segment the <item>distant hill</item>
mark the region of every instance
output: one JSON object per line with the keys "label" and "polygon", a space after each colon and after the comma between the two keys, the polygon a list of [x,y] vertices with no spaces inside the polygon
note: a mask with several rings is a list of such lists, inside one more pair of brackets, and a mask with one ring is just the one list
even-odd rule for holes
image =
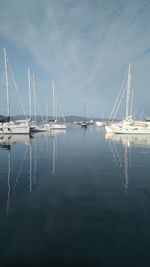
{"label": "distant hill", "polygon": [[[66,123],[67,122],[71,122],[69,123],[76,121],[83,120],[83,117],[75,116],[65,116]],[[20,115],[19,115],[12,117],[16,120],[24,119],[24,116]],[[37,115],[36,118],[37,122],[41,121],[41,116]],[[50,115],[47,119],[49,121],[53,119]],[[63,121],[63,118],[59,117],[58,116],[58,120]],[[32,116],[32,120],[34,121],[35,120],[34,116]],[[29,117],[28,115],[27,117]],[[43,119],[45,119],[44,117]],[[88,118],[87,119],[88,121]]]}

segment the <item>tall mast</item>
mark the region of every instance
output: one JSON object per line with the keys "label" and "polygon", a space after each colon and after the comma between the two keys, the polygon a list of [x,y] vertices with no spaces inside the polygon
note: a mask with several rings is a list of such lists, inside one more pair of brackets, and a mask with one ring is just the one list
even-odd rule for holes
{"label": "tall mast", "polygon": [[30,70],[28,67],[28,79],[29,93],[29,115],[31,121],[31,79]]}
{"label": "tall mast", "polygon": [[84,102],[84,119],[86,119],[86,102]]}
{"label": "tall mast", "polygon": [[126,119],[128,119],[130,114],[129,115],[130,109],[129,111],[130,107],[131,95],[131,63],[129,63],[128,78],[127,85],[127,89],[126,104]]}
{"label": "tall mast", "polygon": [[132,116],[133,112],[133,88],[131,88],[131,96],[130,109],[130,118]]}
{"label": "tall mast", "polygon": [[46,123],[48,119],[48,108],[46,103]]}
{"label": "tall mast", "polygon": [[55,92],[54,85],[54,81],[52,82],[53,96],[53,119],[55,120],[56,119],[55,116],[56,116],[55,109]]}
{"label": "tall mast", "polygon": [[5,82],[6,86],[7,100],[7,117],[10,117],[10,107],[9,94],[8,79],[8,75],[7,60],[6,50],[4,47],[4,59],[5,73]]}
{"label": "tall mast", "polygon": [[34,100],[34,105],[35,119],[35,123],[36,121],[36,98],[35,85],[35,79],[34,72],[32,78],[33,86]]}

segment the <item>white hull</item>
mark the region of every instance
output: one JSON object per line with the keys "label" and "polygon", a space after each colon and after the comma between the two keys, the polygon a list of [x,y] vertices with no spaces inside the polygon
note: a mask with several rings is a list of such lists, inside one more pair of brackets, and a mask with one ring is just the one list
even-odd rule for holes
{"label": "white hull", "polygon": [[126,121],[126,120],[119,123],[117,123],[114,125],[106,126],[105,129],[106,127],[106,131],[107,133],[124,134],[150,134],[150,126],[144,122],[140,121]]}
{"label": "white hull", "polygon": [[124,120],[120,122],[111,124],[105,126],[106,133],[124,134],[150,134],[150,124],[144,121],[138,121],[130,119],[131,120]]}
{"label": "white hull", "polygon": [[113,126],[109,125],[111,126],[105,125],[105,129],[106,133],[114,133],[113,128]]}
{"label": "white hull", "polygon": [[83,127],[87,127],[87,124],[85,123],[81,123],[82,128]]}
{"label": "white hull", "polygon": [[35,126],[31,126],[30,129],[31,132],[46,132],[48,129],[48,127],[43,126],[39,126],[37,125]]}
{"label": "white hull", "polygon": [[150,134],[150,128],[144,128],[130,127],[131,128],[127,127],[129,128],[116,128],[114,131],[115,134]]}
{"label": "white hull", "polygon": [[67,125],[65,124],[59,124],[55,123],[57,124],[53,123],[55,124],[51,124],[50,128],[53,130],[55,130],[59,129],[57,130],[62,129],[66,129],[67,127]]}
{"label": "white hull", "polygon": [[99,121],[96,121],[94,122],[95,126],[103,126],[103,122]]}
{"label": "white hull", "polygon": [[45,123],[37,124],[36,122],[32,121],[30,124],[30,131],[33,132],[45,132],[50,131],[50,123]]}
{"label": "white hull", "polygon": [[51,124],[49,123],[45,123],[44,125],[44,129],[45,127],[47,131],[50,131],[51,129]]}
{"label": "white hull", "polygon": [[15,134],[29,134],[30,130],[30,129],[29,125],[25,125],[17,124],[11,122],[7,122],[7,123],[0,124],[0,134],[10,134],[8,135]]}

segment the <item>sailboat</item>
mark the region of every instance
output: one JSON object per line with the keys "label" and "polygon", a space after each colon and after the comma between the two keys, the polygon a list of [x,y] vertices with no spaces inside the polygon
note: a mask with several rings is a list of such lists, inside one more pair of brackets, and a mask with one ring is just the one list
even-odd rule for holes
{"label": "sailboat", "polygon": [[[45,126],[44,123],[37,124],[39,123],[37,123],[36,106],[36,101],[37,101],[36,97],[36,93],[35,78],[33,73],[32,78],[32,84],[33,90],[34,106],[34,115],[35,119],[33,122],[31,119],[32,115],[31,117],[31,78],[30,71],[28,68],[28,76],[29,92],[29,103],[30,119],[30,131],[33,132],[46,132],[48,130],[48,127]],[[42,119],[42,114],[41,117]],[[50,126],[49,128],[50,129]]]}
{"label": "sailboat", "polygon": [[5,75],[6,90],[7,96],[7,118],[6,122],[0,122],[0,134],[29,134],[30,127],[29,126],[29,122],[28,120],[18,121],[14,121],[10,120],[10,107],[9,94],[8,77],[8,68],[7,63],[8,63],[7,59],[6,50],[4,47],[4,57]]}
{"label": "sailboat", "polygon": [[67,126],[64,116],[63,117],[64,123],[60,122],[58,122],[58,97],[55,91],[54,84],[54,80],[52,86],[53,84],[53,120],[50,127],[53,130],[66,129],[67,127]]}
{"label": "sailboat", "polygon": [[127,86],[126,105],[126,110],[125,119],[122,120],[122,121],[108,125],[105,125],[105,128],[106,132],[110,132],[118,134],[150,134],[150,123],[145,121],[135,120],[132,117],[132,105],[133,97],[131,85],[131,63],[129,64],[128,77]]}
{"label": "sailboat", "polygon": [[85,120],[81,121],[81,126],[86,128],[87,127],[86,114],[86,104],[84,102],[84,119]]}

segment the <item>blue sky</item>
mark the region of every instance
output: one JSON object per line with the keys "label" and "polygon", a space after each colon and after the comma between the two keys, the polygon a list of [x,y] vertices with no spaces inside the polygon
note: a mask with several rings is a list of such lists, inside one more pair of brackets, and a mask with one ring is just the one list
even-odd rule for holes
{"label": "blue sky", "polygon": [[[34,73],[36,85],[36,93],[40,107],[41,112],[45,115],[46,105],[48,105],[48,115],[52,114],[52,80],[55,80],[55,86],[58,91],[62,108],[65,115],[82,115],[84,103],[86,103],[86,114],[90,117],[109,117],[124,78],[127,73],[129,62],[132,64],[132,85],[134,92],[134,103],[133,105],[134,113],[138,118],[143,110],[146,116],[150,115],[150,4],[149,0],[49,0],[0,0],[0,81],[1,85],[0,100],[0,114],[5,113],[6,107],[6,95],[4,83],[3,48],[6,48],[8,57],[17,86],[25,107],[26,112],[29,113],[28,98],[28,84],[27,69]],[[10,81],[10,92],[11,114],[22,114],[22,109],[14,88]],[[118,117],[122,118],[125,108],[124,102],[122,108],[118,113]]]}

